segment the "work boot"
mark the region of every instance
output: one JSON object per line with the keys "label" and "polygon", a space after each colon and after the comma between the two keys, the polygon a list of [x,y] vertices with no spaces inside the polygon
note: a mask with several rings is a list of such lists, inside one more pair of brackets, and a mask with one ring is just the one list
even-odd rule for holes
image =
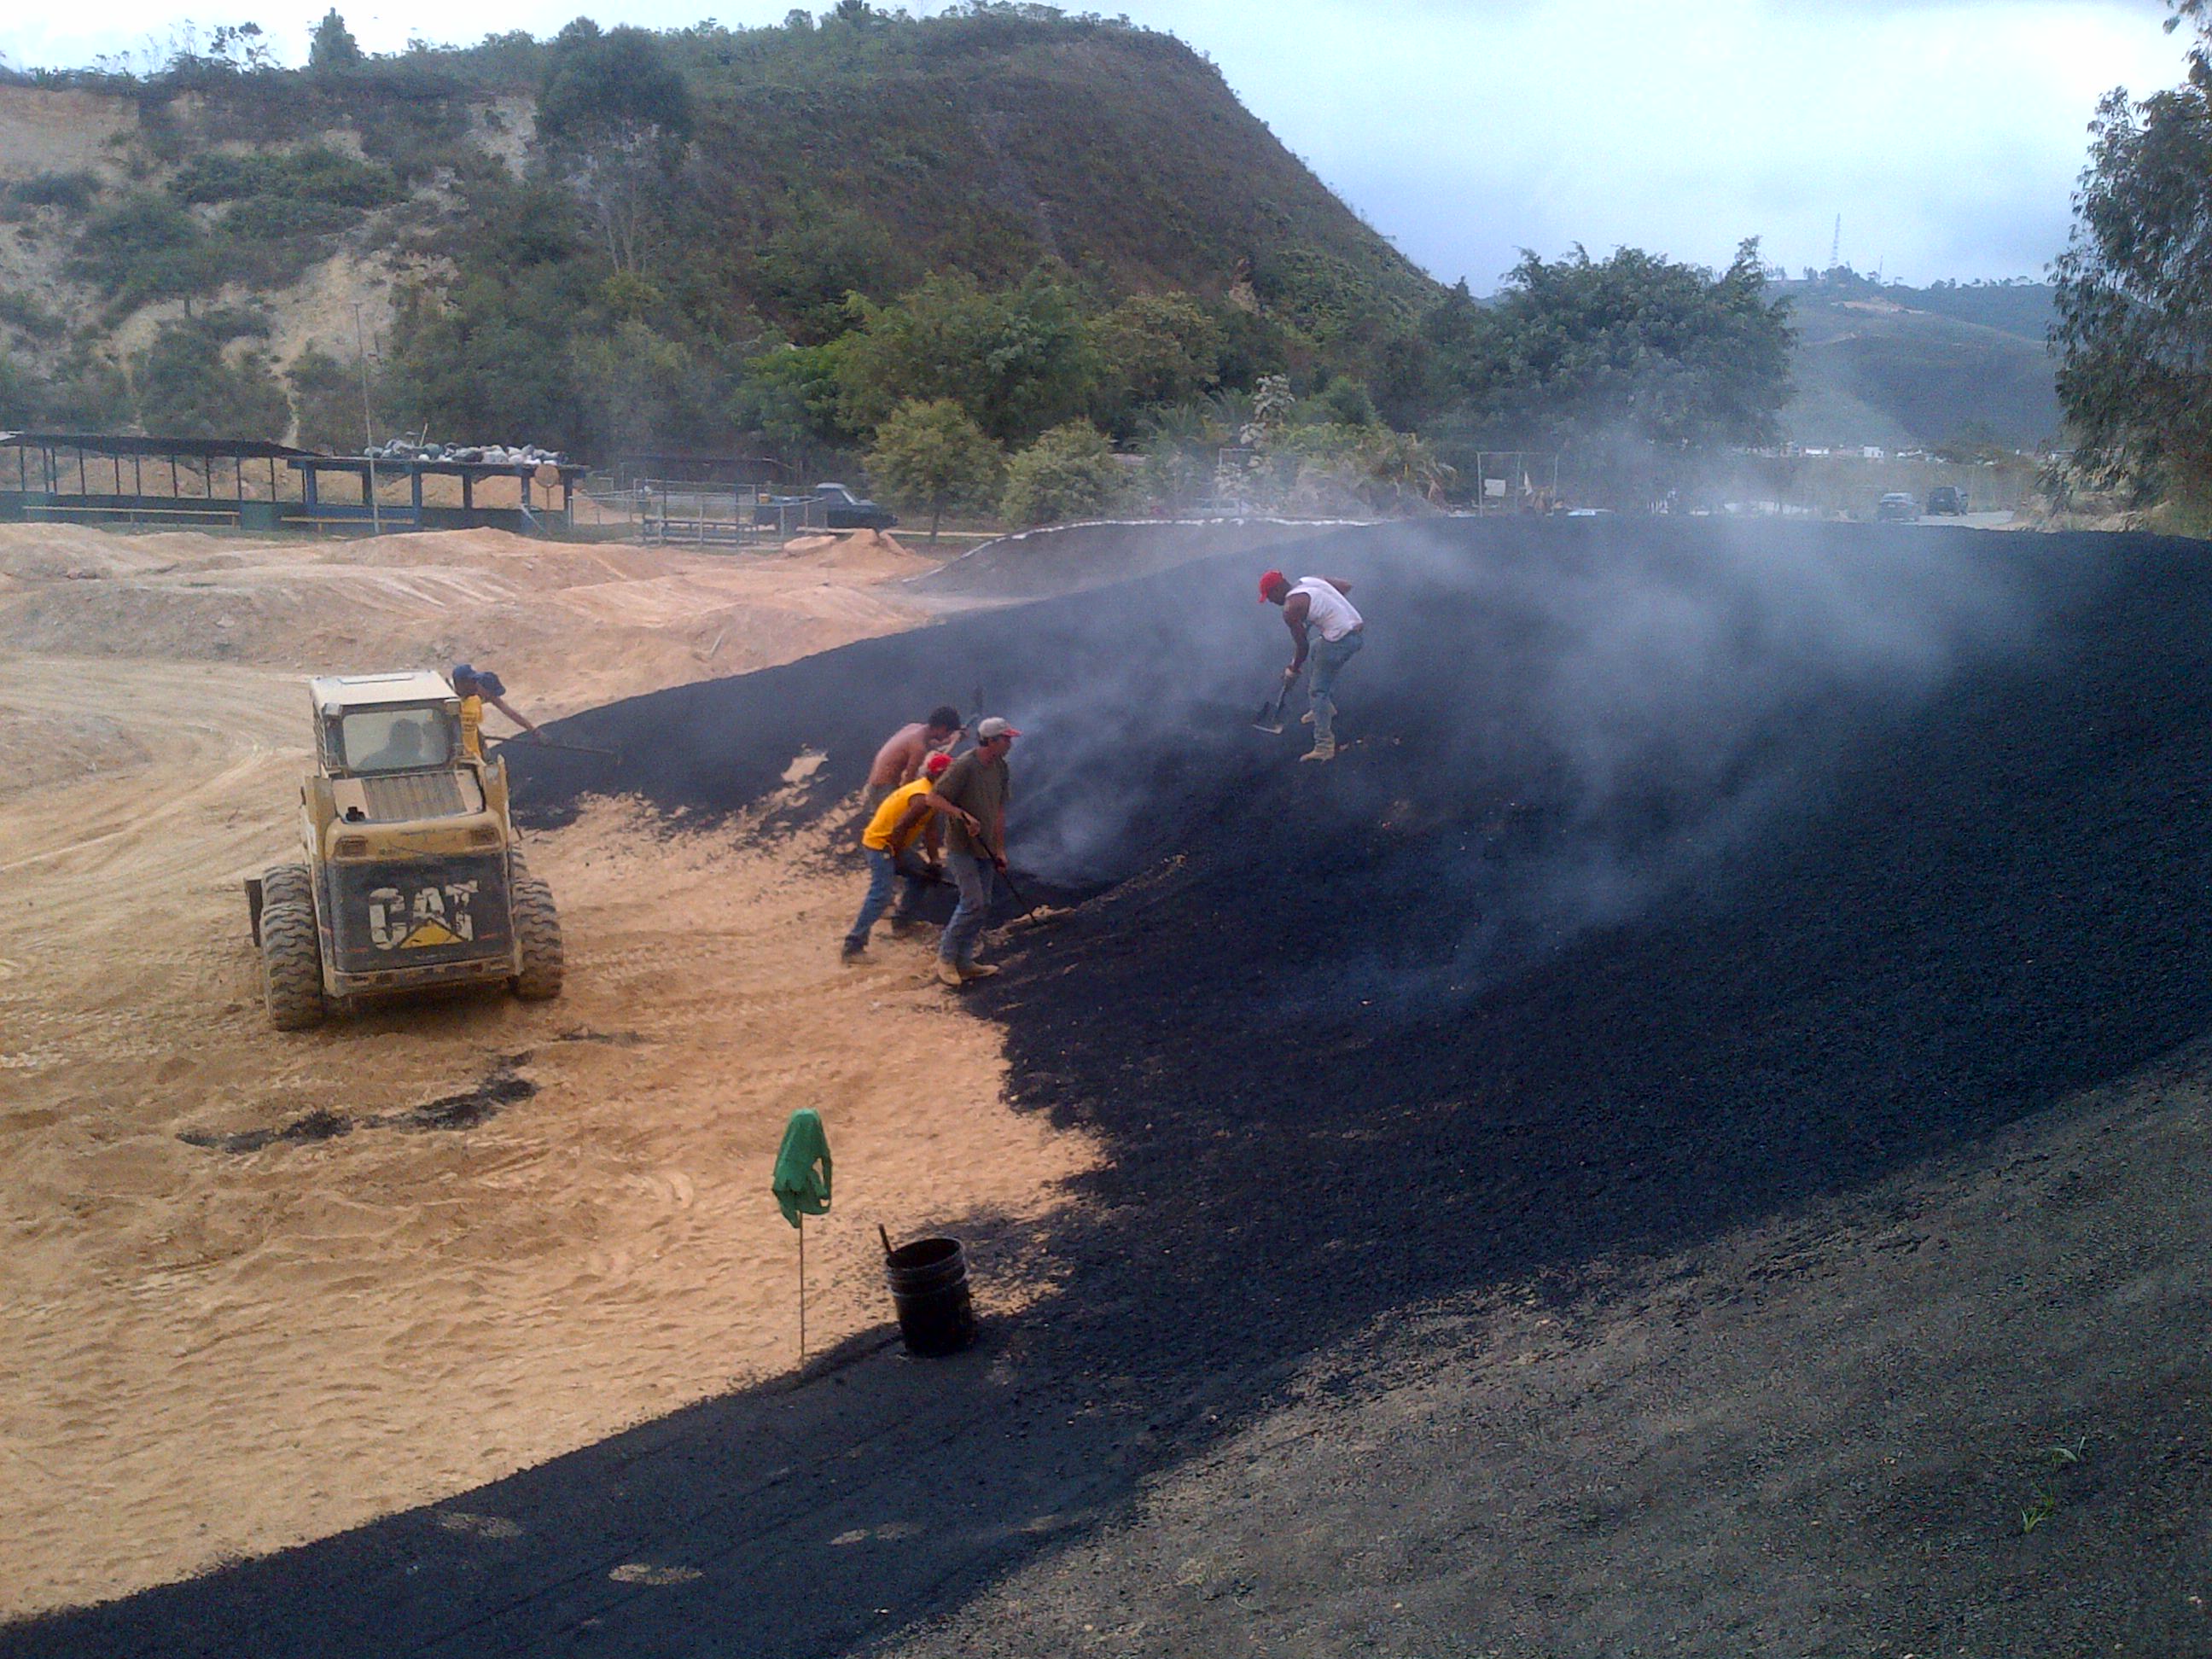
{"label": "work boot", "polygon": [[895,939],[905,939],[915,936],[921,929],[923,924],[915,918],[894,917],[890,925],[890,933]]}
{"label": "work boot", "polygon": [[975,963],[971,961],[959,964],[958,971],[963,981],[969,981],[987,978],[998,975],[1001,969],[997,965]]}
{"label": "work boot", "polygon": [[1334,759],[1336,753],[1336,745],[1333,739],[1317,739],[1313,749],[1300,758],[1304,762],[1327,762]]}
{"label": "work boot", "polygon": [[953,988],[960,988],[966,983],[966,980],[957,966],[939,957],[936,965],[936,975],[940,983]]}
{"label": "work boot", "polygon": [[848,938],[842,944],[840,953],[841,961],[847,963],[853,963],[866,960],[866,942]]}

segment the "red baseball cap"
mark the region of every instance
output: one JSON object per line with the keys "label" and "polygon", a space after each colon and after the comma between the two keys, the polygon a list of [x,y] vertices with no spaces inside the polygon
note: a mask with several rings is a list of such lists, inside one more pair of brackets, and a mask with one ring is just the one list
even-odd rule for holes
{"label": "red baseball cap", "polygon": [[953,759],[949,753],[939,751],[931,753],[925,762],[923,769],[925,775],[933,778],[940,775],[951,766]]}
{"label": "red baseball cap", "polygon": [[1259,594],[1261,602],[1265,603],[1272,599],[1273,590],[1279,586],[1287,586],[1287,580],[1281,570],[1271,569],[1261,575],[1259,583]]}

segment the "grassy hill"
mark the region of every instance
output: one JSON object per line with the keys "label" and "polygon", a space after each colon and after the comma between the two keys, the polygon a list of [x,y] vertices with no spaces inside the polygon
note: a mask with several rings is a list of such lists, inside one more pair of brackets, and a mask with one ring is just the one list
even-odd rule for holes
{"label": "grassy hill", "polygon": [[1355,374],[1435,301],[1438,288],[1334,197],[1232,94],[1214,67],[1173,37],[1115,22],[1007,9],[924,21],[878,12],[736,31],[705,25],[653,38],[688,90],[690,142],[680,162],[629,206],[628,241],[538,140],[538,94],[555,48],[522,34],[312,71],[182,57],[153,75],[19,77],[0,97],[0,427],[18,421],[177,429],[360,431],[356,340],[385,370],[374,376],[383,430],[429,422],[599,450],[623,441],[727,447],[763,401],[744,402],[744,365],[787,345],[811,346],[853,327],[848,294],[888,303],[934,273],[962,272],[994,291],[1047,270],[1078,311],[1101,315],[1131,295],[1185,295],[1221,344],[1224,384],[1273,369]]}
{"label": "grassy hill", "polygon": [[1782,416],[1787,433],[1796,442],[1816,444],[1932,445],[1976,434],[2013,448],[2032,447],[2056,438],[2062,423],[2045,336],[2051,318],[2051,289],[2042,284],[1917,289],[1880,286],[1845,275],[1844,278],[1779,284],[1791,300],[1798,338],[1792,367],[1797,392]]}

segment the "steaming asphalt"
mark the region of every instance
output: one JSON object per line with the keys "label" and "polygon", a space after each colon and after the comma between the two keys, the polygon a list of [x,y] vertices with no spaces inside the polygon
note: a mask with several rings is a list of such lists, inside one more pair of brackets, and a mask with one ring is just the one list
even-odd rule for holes
{"label": "steaming asphalt", "polygon": [[[624,751],[618,771],[586,756],[532,755],[519,787],[538,823],[557,822],[581,792],[620,787],[678,814],[721,814],[777,797],[779,821],[833,809],[890,726],[945,699],[1016,721],[1015,862],[1041,887],[1091,895],[1073,915],[1032,935],[970,1006],[1004,1024],[1018,1101],[1091,1128],[1114,1154],[1049,1248],[1066,1288],[960,1359],[923,1365],[860,1341],[791,1382],[708,1402],[468,1496],[464,1507],[518,1522],[514,1538],[458,1537],[417,1511],[265,1560],[0,1634],[8,1654],[845,1654],[945,1609],[1012,1564],[1123,1513],[1137,1487],[1267,1409],[1305,1359],[1410,1303],[1525,1274],[1565,1280],[1595,1254],[1677,1248],[1957,1147],[2174,1049],[2212,1019],[2212,827],[2203,806],[2212,708],[2212,578],[2192,543],[1866,527],[1775,532],[1589,521],[1339,534],[1270,562],[1352,579],[1372,636],[1340,687],[1345,754],[1325,769],[1248,726],[1288,646],[1249,559],[1207,561],[1126,585],[864,643],[745,678],[677,690],[576,716],[555,733]],[[803,750],[828,755],[810,790],[779,795],[785,768]],[[1005,1246],[987,1221],[958,1223],[983,1272]],[[641,1560],[699,1570],[680,1583],[609,1577]]]}

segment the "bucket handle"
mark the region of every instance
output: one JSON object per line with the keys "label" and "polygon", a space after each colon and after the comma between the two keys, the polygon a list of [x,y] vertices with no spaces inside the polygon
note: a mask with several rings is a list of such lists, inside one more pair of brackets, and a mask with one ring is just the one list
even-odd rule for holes
{"label": "bucket handle", "polygon": [[878,1222],[878,1231],[886,1259],[890,1258],[893,1253],[893,1249],[888,1237],[887,1231],[883,1224]]}

